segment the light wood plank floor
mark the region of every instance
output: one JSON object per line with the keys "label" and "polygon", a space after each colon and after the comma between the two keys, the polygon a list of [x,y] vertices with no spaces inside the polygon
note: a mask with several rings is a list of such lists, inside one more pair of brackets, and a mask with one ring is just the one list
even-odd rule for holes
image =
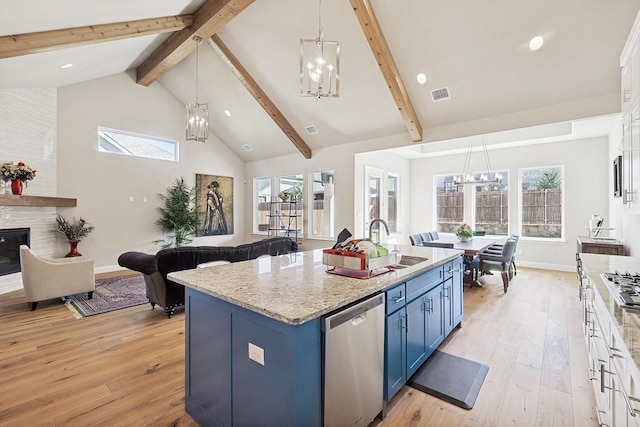
{"label": "light wood plank floor", "polygon": [[[0,296],[0,426],[196,426],[195,422],[184,412],[184,311],[179,311],[169,321],[161,310],[145,305],[87,318],[75,319],[59,299],[41,303],[36,312],[31,313],[21,290]],[[474,408],[465,410],[405,386],[390,404],[390,413],[386,420],[373,422],[372,426],[596,426],[593,392],[587,376],[587,358],[581,327],[582,313],[574,274],[520,268],[508,293],[503,294],[500,276],[484,276],[484,288],[465,288],[465,315],[462,328],[456,329],[440,348],[451,353],[488,364],[490,369]]]}

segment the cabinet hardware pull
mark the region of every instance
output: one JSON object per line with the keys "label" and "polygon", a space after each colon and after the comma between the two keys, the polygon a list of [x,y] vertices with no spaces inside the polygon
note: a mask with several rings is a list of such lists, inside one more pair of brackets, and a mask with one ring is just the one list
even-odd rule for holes
{"label": "cabinet hardware pull", "polygon": [[596,411],[597,419],[599,426],[604,427],[610,427],[609,424],[605,424],[602,420],[600,416],[600,413],[606,414],[608,412],[600,410],[596,405]]}
{"label": "cabinet hardware pull", "polygon": [[407,316],[400,316],[400,328],[405,330],[408,331],[408,321]]}
{"label": "cabinet hardware pull", "polygon": [[621,386],[620,391],[620,392],[625,400],[626,403],[628,407],[629,413],[631,416],[635,417],[638,412],[633,406],[631,399],[638,401],[638,399],[635,399],[627,395],[622,387]]}
{"label": "cabinet hardware pull", "polygon": [[605,393],[605,390],[612,390],[612,387],[609,387],[605,385],[605,374],[616,375],[616,373],[614,372],[609,371],[605,369],[603,361],[600,359],[598,360],[602,363],[600,363],[600,376],[601,386],[600,384],[601,393]]}
{"label": "cabinet hardware pull", "polygon": [[395,297],[392,302],[395,304],[396,303],[398,303],[404,300],[406,298],[403,296],[399,297]]}
{"label": "cabinet hardware pull", "polygon": [[622,350],[618,349],[619,348],[611,347],[607,346],[609,354],[611,358],[616,358],[625,359],[625,358],[624,354],[615,353],[615,352],[619,352],[622,353]]}

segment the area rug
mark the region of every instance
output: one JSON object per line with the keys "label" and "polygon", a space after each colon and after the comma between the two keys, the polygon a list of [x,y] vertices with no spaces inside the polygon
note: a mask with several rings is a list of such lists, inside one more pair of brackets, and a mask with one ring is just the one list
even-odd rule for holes
{"label": "area rug", "polygon": [[422,391],[463,408],[469,409],[473,407],[489,368],[487,365],[482,364],[437,350],[436,350],[418,371],[408,380],[407,385]]}
{"label": "area rug", "polygon": [[76,318],[86,317],[143,304],[148,303],[146,292],[144,279],[142,275],[137,274],[133,275],[127,275],[95,280],[96,284],[92,299],[87,299],[87,293],[83,293],[70,296],[66,300],[65,304]]}

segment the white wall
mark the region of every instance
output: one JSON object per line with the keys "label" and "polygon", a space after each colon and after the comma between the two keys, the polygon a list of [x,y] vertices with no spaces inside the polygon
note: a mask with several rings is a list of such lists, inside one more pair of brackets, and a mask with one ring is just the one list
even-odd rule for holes
{"label": "white wall", "polygon": [[[364,197],[363,182],[365,165],[375,166],[389,172],[400,173],[403,190],[401,202],[402,233],[398,238],[399,244],[409,244],[408,234],[435,228],[433,190],[433,176],[437,174],[452,174],[461,172],[465,154],[451,155],[406,161],[385,151],[367,152],[382,147],[393,136],[344,146],[332,147],[316,152],[311,160],[304,160],[298,155],[288,156],[247,164],[246,175],[249,187],[254,177],[267,176],[329,168],[333,169],[336,175],[336,233],[344,227],[349,228],[357,238],[362,236],[362,215],[359,211]],[[575,270],[576,237],[588,233],[585,229],[591,214],[606,215],[609,209],[609,195],[608,141],[606,137],[602,137],[501,149],[490,149],[489,154],[493,169],[510,169],[510,187],[516,189],[518,185],[518,170],[525,167],[564,166],[565,178],[565,240],[558,242],[549,242],[521,239],[518,247],[522,252],[518,257],[519,264],[524,266],[571,271]],[[510,196],[510,219],[512,226],[511,232],[516,233],[518,197],[517,191],[511,191]],[[471,169],[481,170],[485,168],[482,153],[473,153]],[[246,209],[253,209],[251,186],[246,193]],[[246,216],[246,227],[250,231],[252,218]]]}
{"label": "white wall", "polygon": [[[576,236],[588,234],[585,229],[591,214],[607,215],[608,209],[608,180],[610,176],[607,165],[608,138],[595,138],[501,149],[489,150],[489,156],[493,170],[509,169],[509,184],[510,190],[509,211],[510,233],[517,233],[518,209],[518,172],[520,168],[564,165],[565,240],[561,242],[547,242],[531,240],[521,237],[518,248],[523,253],[518,256],[519,264],[533,267],[555,269],[571,271],[575,269]],[[435,222],[433,180],[434,175],[461,173],[464,162],[464,154],[460,154],[414,160],[411,164],[411,173],[412,189],[411,196],[412,226],[411,233],[435,229]],[[472,153],[471,170],[480,171],[486,169],[482,152]]]}
{"label": "white wall", "polygon": [[[60,208],[60,213],[68,217],[82,217],[95,226],[95,230],[79,246],[80,252],[96,261],[96,267],[107,269],[117,266],[117,256],[126,251],[136,250],[154,253],[160,248],[153,241],[162,237],[155,224],[158,214],[157,209],[161,204],[158,193],[166,194],[166,189],[178,177],[183,176],[189,185],[195,185],[195,173],[234,177],[234,195],[237,205],[234,210],[234,224],[243,224],[245,214],[240,202],[244,199],[243,173],[244,163],[213,135],[204,143],[184,140],[185,111],[183,106],[157,82],[147,87],[136,84],[133,73],[122,73],[107,77],[61,88],[58,93],[58,193],[78,199],[77,208]],[[97,152],[97,126],[103,126],[143,134],[179,140],[179,163]],[[241,227],[235,227],[236,235],[203,237],[196,240],[193,244],[231,244],[243,241],[244,237]],[[67,242],[59,241],[59,254],[64,254]]]}
{"label": "white wall", "polygon": [[[35,179],[27,182],[27,186],[23,191],[23,195],[56,196],[56,89],[13,89],[11,90],[0,90],[0,162],[12,161],[17,162],[22,161],[37,171]],[[54,256],[56,247],[56,236],[51,230],[55,217],[56,210],[52,207],[36,207],[0,206],[0,228],[17,228],[26,227],[30,228],[30,243],[32,248],[44,256]],[[18,273],[0,276],[0,294],[22,287],[21,274]],[[6,188],[8,194],[10,189]]]}

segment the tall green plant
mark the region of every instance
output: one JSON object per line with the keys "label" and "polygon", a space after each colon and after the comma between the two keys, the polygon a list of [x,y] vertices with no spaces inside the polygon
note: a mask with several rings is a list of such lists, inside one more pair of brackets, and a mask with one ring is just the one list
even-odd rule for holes
{"label": "tall green plant", "polygon": [[153,242],[155,243],[163,243],[162,248],[180,247],[186,244],[192,242],[191,236],[195,234],[200,221],[199,215],[195,205],[195,187],[189,187],[182,176],[176,179],[172,185],[168,187],[166,195],[158,194],[158,195],[164,203],[164,207],[159,207],[160,217],[155,223],[162,231],[165,236],[165,240],[159,240]]}

